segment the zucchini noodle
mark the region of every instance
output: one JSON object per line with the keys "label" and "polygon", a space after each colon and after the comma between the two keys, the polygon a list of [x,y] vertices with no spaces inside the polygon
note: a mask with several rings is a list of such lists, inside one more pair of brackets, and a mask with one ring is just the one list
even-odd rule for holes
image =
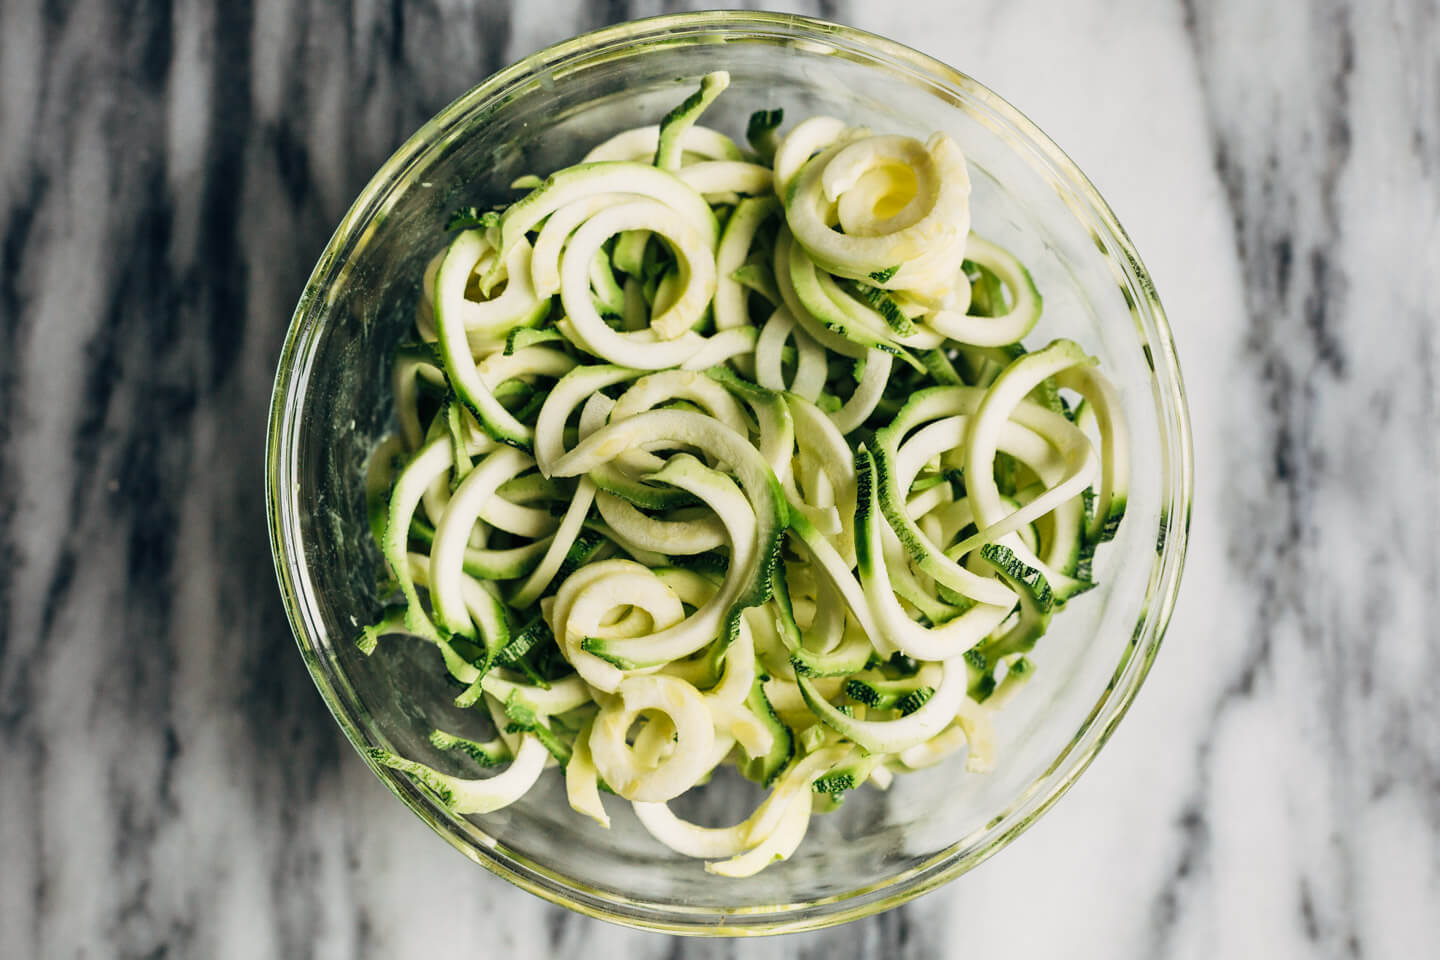
{"label": "zucchini noodle", "polygon": [[[391,370],[396,430],[377,447],[365,479],[370,522],[392,577],[388,603],[356,642],[366,655],[404,635],[432,644],[486,741],[436,729],[430,741],[454,773],[375,747],[370,759],[411,776],[452,814],[484,814],[520,800],[551,765],[562,768],[569,806],[604,829],[623,800],[655,840],[720,877],[747,877],[795,853],[817,816],[866,783],[887,790],[897,776],[963,753],[966,770],[983,773],[997,762],[994,716],[1039,668],[1032,654],[1056,610],[1093,585],[1093,551],[1117,530],[1128,494],[1128,436],[1118,393],[1077,343],[1059,340],[1031,353],[1019,344],[1041,318],[1042,297],[1023,263],[971,230],[969,170],[958,145],[942,132],[922,141],[813,116],[784,133],[781,110],[758,111],[746,133],[753,151],[697,121],[729,82],[718,72],[658,124],[618,132],[570,168],[514,181],[527,195],[485,214],[470,208],[423,274],[413,340],[398,347]],[[728,827],[687,823],[667,804],[727,769],[769,788],[758,808]]]}

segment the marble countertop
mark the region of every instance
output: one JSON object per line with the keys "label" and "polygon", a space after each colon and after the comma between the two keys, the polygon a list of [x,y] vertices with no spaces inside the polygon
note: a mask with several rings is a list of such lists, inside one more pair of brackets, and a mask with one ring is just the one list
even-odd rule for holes
{"label": "marble countertop", "polygon": [[1198,475],[1189,568],[1165,647],[1127,721],[1072,793],[1009,850],[938,892],[877,918],[827,932],[751,942],[683,942],[582,919],[512,888],[455,854],[388,794],[340,736],[297,656],[272,580],[259,461],[275,356],[302,282],[346,206],[382,160],[434,111],[497,67],[583,28],[686,5],[644,2],[201,3],[55,4],[8,0],[0,10],[0,864],[0,956],[395,957],[450,955],[685,957],[1417,957],[1440,955],[1440,428],[1440,9],[1433,0],[863,2],[794,4],[905,41],[977,76],[1032,116],[1098,184],[1136,241],[1169,308],[1193,410]]}

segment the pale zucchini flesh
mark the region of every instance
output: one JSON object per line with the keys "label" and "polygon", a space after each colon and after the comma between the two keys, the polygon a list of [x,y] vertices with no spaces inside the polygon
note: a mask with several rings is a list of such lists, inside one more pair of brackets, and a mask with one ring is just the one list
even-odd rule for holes
{"label": "pale zucchini flesh", "polygon": [[[991,718],[1027,696],[1027,683],[1049,660],[1045,637],[1059,608],[1094,585],[1096,549],[1115,534],[1129,493],[1129,440],[1122,397],[1080,345],[1061,340],[1029,353],[1020,342],[1046,320],[1043,292],[1021,258],[972,228],[969,170],[959,144],[942,133],[921,141],[815,116],[786,129],[781,109],[755,112],[742,147],[701,120],[730,81],[722,70],[656,124],[619,131],[572,166],[513,182],[525,195],[509,205],[461,207],[443,226],[452,235],[425,266],[412,339],[393,354],[394,429],[370,460],[364,485],[369,522],[390,572],[374,620],[355,641],[367,656],[409,634],[433,646],[475,728],[435,730],[436,767],[375,747],[369,759],[406,775],[449,813],[482,815],[523,799],[550,766],[561,768],[568,805],[603,829],[611,824],[605,794],[628,802],[654,839],[718,876],[742,879],[793,855],[817,820],[853,792],[959,756],[975,774],[1001,763]],[[767,798],[731,826],[706,827],[681,819],[667,804],[728,766],[765,787]]]}

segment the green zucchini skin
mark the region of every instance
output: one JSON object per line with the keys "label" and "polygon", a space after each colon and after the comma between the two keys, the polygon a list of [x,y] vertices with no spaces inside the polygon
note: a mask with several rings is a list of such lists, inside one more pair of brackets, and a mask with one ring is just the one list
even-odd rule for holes
{"label": "green zucchini skin", "polygon": [[[573,810],[608,828],[606,802],[631,801],[647,831],[718,876],[746,877],[793,854],[814,816],[837,808],[851,792],[965,752],[965,769],[979,774],[994,762],[990,717],[1018,699],[1047,658],[1045,639],[1057,611],[1094,587],[1104,544],[1117,535],[1129,496],[1129,440],[1121,396],[1077,342],[1024,345],[1045,317],[1042,289],[1018,255],[971,228],[969,171],[957,145],[942,133],[921,142],[813,116],[787,129],[782,108],[754,112],[745,132],[749,150],[699,121],[730,83],[724,71],[710,74],[657,124],[618,132],[570,167],[513,180],[526,193],[510,205],[459,207],[422,280],[413,338],[395,350],[390,369],[397,425],[366,466],[364,508],[390,576],[355,644],[368,657],[408,634],[429,644],[458,690],[453,703],[476,723],[433,731],[434,767],[375,746],[367,759],[411,778],[450,814],[487,814],[523,798],[549,766],[561,769]],[[728,764],[769,794],[740,824],[714,829],[684,822],[664,805]]]}

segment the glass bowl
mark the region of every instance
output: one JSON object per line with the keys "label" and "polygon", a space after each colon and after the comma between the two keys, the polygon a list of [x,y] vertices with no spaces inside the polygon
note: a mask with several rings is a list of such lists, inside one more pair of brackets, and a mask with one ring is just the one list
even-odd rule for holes
{"label": "glass bowl", "polygon": [[[560,778],[548,773],[521,803],[484,817],[456,817],[408,777],[369,762],[376,775],[430,827],[475,862],[531,892],[583,913],[634,926],[683,933],[734,935],[812,929],[872,914],[922,894],[970,869],[1014,839],[1065,792],[1113,731],[1147,674],[1173,606],[1185,548],[1192,480],[1187,414],[1172,339],[1152,283],[1118,221],[1090,182],[1042,132],[996,94],[950,67],[886,39],[841,26],[791,15],[729,12],[662,17],[607,28],[552,46],[494,75],[444,109],[391,157],[356,200],[316,265],[294,315],[279,363],[267,438],[267,498],[271,539],[281,591],[303,658],[337,722],[359,751],[378,745],[457,773],[474,772],[428,744],[432,726],[480,737],[488,721],[450,705],[455,693],[432,646],[395,638],[367,659],[353,641],[379,611],[376,584],[385,567],[366,527],[366,457],[392,425],[388,367],[391,351],[410,329],[423,267],[445,241],[443,224],[454,207],[512,198],[506,184],[523,173],[545,173],[579,158],[588,146],[620,129],[656,121],[710,70],[728,69],[732,85],[704,119],[738,137],[751,110],[781,105],[790,121],[825,112],[890,133],[949,132],[970,159],[975,229],[1011,249],[1029,266],[1045,299],[1044,317],[1028,343],[1070,336],[1094,353],[1119,387],[1134,435],[1132,490],[1119,537],[1097,556],[1098,588],[1069,605],[1036,650],[1037,675],[999,718],[997,768],[987,775],[967,774],[960,759],[897,779],[890,791],[858,790],[837,812],[817,817],[795,856],[745,881],[716,877],[650,839],[622,801],[607,800],[614,822],[609,832],[569,810]],[[749,811],[753,786],[719,777],[679,809],[708,823],[732,822]]]}

